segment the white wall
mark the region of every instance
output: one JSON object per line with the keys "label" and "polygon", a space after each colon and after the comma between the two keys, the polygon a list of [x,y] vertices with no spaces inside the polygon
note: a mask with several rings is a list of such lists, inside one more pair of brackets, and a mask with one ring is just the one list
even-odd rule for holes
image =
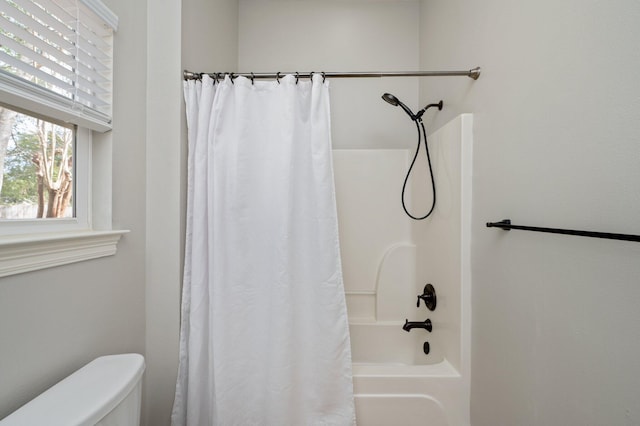
{"label": "white wall", "polygon": [[237,2],[233,0],[204,1],[200,0],[166,0],[148,4],[148,42],[147,113],[147,181],[152,182],[147,189],[147,280],[146,299],[147,303],[146,344],[147,361],[146,402],[147,424],[157,426],[170,424],[170,415],[173,402],[178,364],[178,339],[184,232],[187,146],[181,76],[182,69],[197,71],[233,70],[237,61]]}
{"label": "white wall", "polygon": [[182,78],[181,59],[181,0],[162,0],[147,2],[147,68],[146,173],[147,187],[145,192],[147,213],[146,220],[147,237],[145,250],[146,284],[146,317],[145,340],[147,370],[145,378],[145,401],[146,425],[168,425],[172,406],[177,373],[181,268],[181,204],[183,187],[180,180],[183,161],[181,157],[181,119]]}
{"label": "white wall", "polygon": [[236,71],[238,58],[238,0],[182,0],[182,64],[185,69],[195,72]]}
{"label": "white wall", "polygon": [[[239,49],[238,70],[247,72],[372,71],[413,70],[418,66],[419,7],[417,1],[389,2],[349,2],[339,1],[305,2],[240,0]],[[415,130],[400,108],[395,109],[380,99],[384,92],[393,93],[412,108],[417,109],[418,80],[414,78],[331,79],[332,135],[334,148],[406,148],[412,145]]]}
{"label": "white wall", "polygon": [[114,130],[95,139],[94,143],[113,153],[113,228],[132,230],[119,241],[117,255],[0,279],[0,419],[50,386],[98,356],[126,352],[144,353],[145,299],[145,201],[141,194],[145,193],[145,159],[145,130],[144,126],[146,102],[145,74],[130,71],[146,68],[146,2],[107,1],[120,18],[120,27],[115,37],[114,80]]}
{"label": "white wall", "polygon": [[640,90],[637,80],[640,57],[635,41],[640,37],[640,3],[633,1],[538,1],[534,2],[428,0],[422,1],[421,68],[428,69],[483,67],[483,74],[477,82],[461,78],[424,79],[421,85],[421,101],[443,97],[446,109],[435,118],[435,127],[461,112],[474,112],[473,298],[473,330],[471,422],[475,425],[554,425],[639,424],[640,364],[640,312],[640,245],[634,243],[487,229],[484,222],[509,218],[520,224],[640,234],[640,152],[638,118]]}
{"label": "white wall", "polygon": [[237,2],[233,0],[204,1],[200,0],[166,0],[148,3],[148,17],[147,130],[147,181],[151,182],[146,191],[147,217],[146,265],[147,269],[146,296],[147,309],[146,322],[146,348],[147,368],[145,383],[145,402],[146,424],[156,426],[169,425],[178,366],[178,343],[180,319],[180,297],[184,236],[184,220],[186,201],[186,128],[182,90],[182,70],[202,71],[233,70],[237,61]]}

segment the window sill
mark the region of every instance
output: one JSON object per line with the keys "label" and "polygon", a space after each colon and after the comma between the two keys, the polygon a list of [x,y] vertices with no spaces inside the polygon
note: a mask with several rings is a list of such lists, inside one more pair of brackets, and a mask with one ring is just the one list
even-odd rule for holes
{"label": "window sill", "polygon": [[0,277],[23,273],[112,255],[116,254],[116,246],[121,236],[130,231],[126,230],[116,230],[112,231],[96,231],[68,232],[0,237]]}

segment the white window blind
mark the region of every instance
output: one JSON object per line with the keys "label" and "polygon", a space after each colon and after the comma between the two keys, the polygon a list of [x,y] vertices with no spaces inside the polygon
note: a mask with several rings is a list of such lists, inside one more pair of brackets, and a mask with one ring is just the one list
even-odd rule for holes
{"label": "white window blind", "polygon": [[117,27],[117,17],[98,0],[0,0],[0,102],[95,130],[104,131],[111,129],[113,41],[113,32]]}

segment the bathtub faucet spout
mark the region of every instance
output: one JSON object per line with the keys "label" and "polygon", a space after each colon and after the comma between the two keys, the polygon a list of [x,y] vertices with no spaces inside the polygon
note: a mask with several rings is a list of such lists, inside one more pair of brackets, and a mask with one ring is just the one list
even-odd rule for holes
{"label": "bathtub faucet spout", "polygon": [[409,323],[408,318],[402,328],[406,331],[409,332],[411,329],[416,328],[421,328],[426,330],[429,332],[433,331],[432,330],[432,324],[430,319],[427,319],[423,322],[410,322]]}

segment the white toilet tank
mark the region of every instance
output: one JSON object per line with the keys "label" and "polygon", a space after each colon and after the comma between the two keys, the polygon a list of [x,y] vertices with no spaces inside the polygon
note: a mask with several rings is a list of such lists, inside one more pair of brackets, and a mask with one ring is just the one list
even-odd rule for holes
{"label": "white toilet tank", "polygon": [[0,426],[135,426],[139,425],[142,387],[142,377],[145,365],[143,356],[138,354],[122,354],[99,357],[38,396],[4,419],[0,421]]}

